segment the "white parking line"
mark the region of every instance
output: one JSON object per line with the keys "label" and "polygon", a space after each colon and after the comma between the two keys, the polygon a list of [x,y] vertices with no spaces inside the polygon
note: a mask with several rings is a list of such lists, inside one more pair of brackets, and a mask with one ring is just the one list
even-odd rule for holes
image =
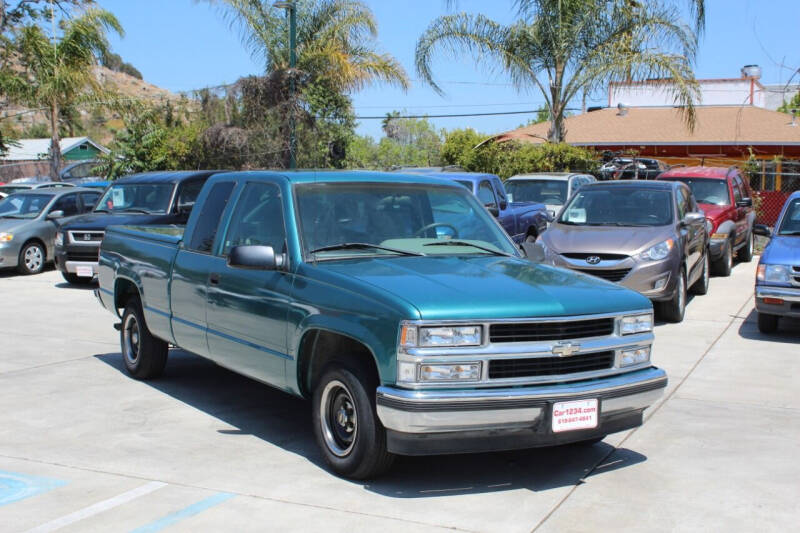
{"label": "white parking line", "polygon": [[121,505],[159,489],[167,485],[166,483],[153,481],[137,488],[118,495],[114,497],[97,503],[41,525],[30,530],[26,533],[42,533],[54,531],[84,519],[98,514],[115,507]]}

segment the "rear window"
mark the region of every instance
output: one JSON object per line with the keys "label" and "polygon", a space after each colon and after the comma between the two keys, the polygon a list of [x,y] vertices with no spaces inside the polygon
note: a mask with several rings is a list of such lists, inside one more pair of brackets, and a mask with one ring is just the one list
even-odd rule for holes
{"label": "rear window", "polygon": [[726,206],[731,205],[731,201],[727,181],[723,179],[693,178],[687,177],[678,177],[676,178],[670,177],[668,181],[676,181],[684,183],[690,187],[695,198],[698,203],[722,206]]}

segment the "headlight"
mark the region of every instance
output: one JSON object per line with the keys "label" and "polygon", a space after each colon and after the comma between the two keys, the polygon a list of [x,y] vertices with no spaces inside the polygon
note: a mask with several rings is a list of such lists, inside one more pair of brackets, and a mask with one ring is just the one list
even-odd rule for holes
{"label": "headlight", "polygon": [[705,221],[707,233],[709,236],[713,233],[714,226],[712,221],[708,219]]}
{"label": "headlight", "polygon": [[620,355],[620,367],[624,367],[642,364],[650,361],[650,347],[640,347],[622,351]]}
{"label": "headlight", "polygon": [[619,326],[619,331],[620,335],[628,335],[653,331],[653,313],[648,313],[646,314],[625,316],[620,319]]}
{"label": "headlight", "polygon": [[482,326],[474,325],[476,326],[435,326],[427,327],[403,326],[401,334],[401,344],[406,347],[447,347],[470,346],[480,346],[482,343]]}
{"label": "headlight", "polygon": [[0,232],[0,242],[8,242],[12,241],[14,236],[12,233]]}
{"label": "headlight", "polygon": [[480,381],[481,377],[481,362],[465,363],[424,363],[398,362],[398,382],[405,383],[439,382],[474,381]]}
{"label": "headlight", "polygon": [[660,260],[667,257],[673,248],[675,243],[673,239],[668,239],[653,246],[649,249],[639,255],[640,258],[646,260]]}
{"label": "headlight", "polygon": [[790,283],[792,274],[790,266],[782,265],[771,265],[759,264],[757,271],[757,279],[764,282],[785,283]]}
{"label": "headlight", "polygon": [[63,246],[64,240],[64,235],[62,232],[58,232],[55,237],[54,242],[56,246]]}

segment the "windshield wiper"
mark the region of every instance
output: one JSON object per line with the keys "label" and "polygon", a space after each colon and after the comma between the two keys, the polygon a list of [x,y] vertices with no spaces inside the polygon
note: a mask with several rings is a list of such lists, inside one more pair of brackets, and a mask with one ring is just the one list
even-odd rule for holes
{"label": "windshield wiper", "polygon": [[491,254],[496,255],[510,257],[515,257],[510,254],[501,251],[475,244],[470,242],[458,240],[445,240],[425,244],[422,246],[467,246],[491,253]]}
{"label": "windshield wiper", "polygon": [[107,209],[103,208],[98,208],[93,211],[95,212],[101,212],[106,213],[111,212]]}
{"label": "windshield wiper", "polygon": [[25,215],[15,215],[11,214],[9,215],[2,215],[2,218],[23,219],[28,218],[32,218],[34,217],[29,217]]}
{"label": "windshield wiper", "polygon": [[321,247],[310,251],[309,253],[314,254],[319,252],[354,249],[371,249],[387,251],[402,255],[411,256],[423,256],[426,254],[404,250],[367,243],[352,242],[350,243],[343,243]]}
{"label": "windshield wiper", "polygon": [[129,208],[120,209],[114,211],[123,212],[132,212],[146,214],[152,214],[152,212],[144,209],[142,208],[129,207]]}

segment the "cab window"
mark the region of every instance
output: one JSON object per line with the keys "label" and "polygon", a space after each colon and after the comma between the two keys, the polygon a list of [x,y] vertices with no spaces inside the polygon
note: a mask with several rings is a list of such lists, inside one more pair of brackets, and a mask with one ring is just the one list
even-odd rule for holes
{"label": "cab window", "polygon": [[284,224],[282,200],[279,187],[273,183],[253,182],[247,184],[240,195],[232,216],[228,232],[225,238],[222,254],[226,256],[234,246],[256,245],[269,246],[277,253],[286,253],[286,232]]}
{"label": "cab window", "polygon": [[485,180],[480,183],[477,196],[480,201],[484,206],[491,207],[497,207],[497,202],[495,196],[490,183],[488,180]]}

